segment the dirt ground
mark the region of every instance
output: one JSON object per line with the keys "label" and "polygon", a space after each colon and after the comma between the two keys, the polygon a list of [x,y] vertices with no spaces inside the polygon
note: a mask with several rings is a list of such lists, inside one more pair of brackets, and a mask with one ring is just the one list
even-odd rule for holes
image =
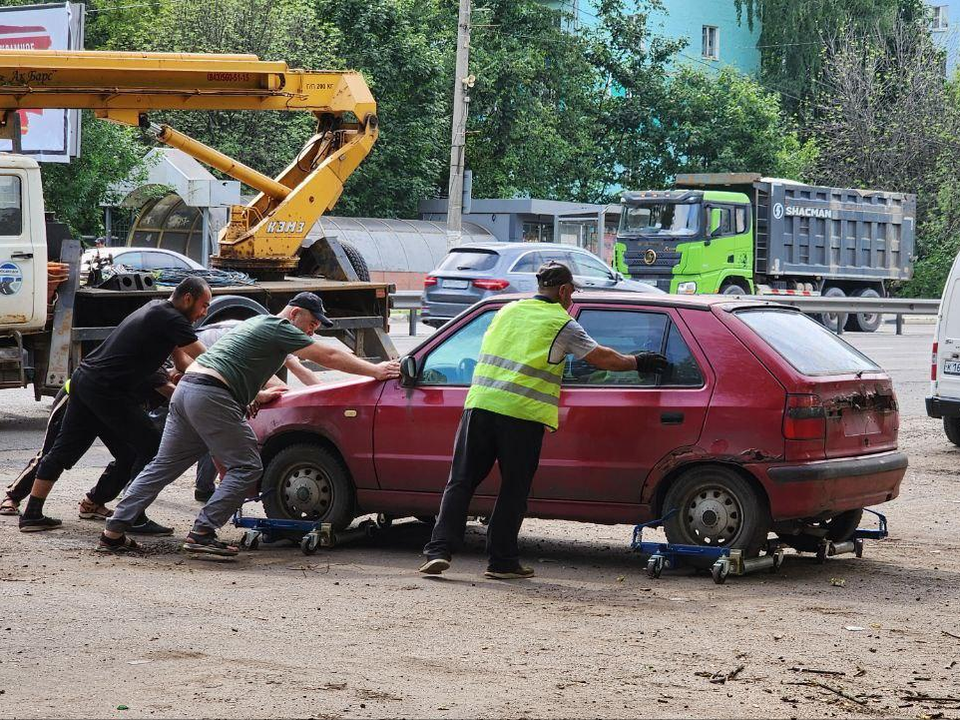
{"label": "dirt ground", "polygon": [[[684,571],[650,580],[628,548],[632,528],[529,520],[522,531],[522,551],[538,573],[534,580],[505,583],[483,579],[483,527],[470,525],[468,549],[441,580],[421,577],[415,572],[428,526],[406,521],[377,538],[307,557],[290,547],[257,550],[230,562],[199,561],[180,556],[175,539],[152,541],[145,557],[106,557],[93,552],[98,525],[77,519],[73,507],[107,457],[100,448],[65,476],[47,506],[65,520],[63,531],[22,536],[10,518],[0,518],[0,716],[5,717],[542,717],[960,717],[960,485],[956,473],[960,450],[947,443],[937,422],[922,416],[923,377],[929,356],[929,330],[908,337],[872,339],[896,380],[904,410],[901,443],[912,459],[900,498],[884,506],[892,537],[868,545],[864,558],[837,557],[820,566],[809,556],[789,556],[780,573],[731,578],[723,587]],[[8,481],[31,454],[42,430],[46,406],[0,406],[0,480]],[[150,515],[185,532],[196,509],[189,475],[162,494]]]}

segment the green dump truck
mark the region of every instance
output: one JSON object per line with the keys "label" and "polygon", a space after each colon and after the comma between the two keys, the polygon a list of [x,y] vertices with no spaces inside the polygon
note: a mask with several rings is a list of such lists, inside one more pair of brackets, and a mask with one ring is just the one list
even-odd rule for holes
{"label": "green dump truck", "polygon": [[[786,294],[873,297],[886,296],[888,282],[912,277],[916,196],[882,191],[811,186],[787,180],[763,178],[755,173],[678,175],[675,190],[624,192],[613,267],[626,276],[652,284],[668,292],[683,294]],[[879,315],[854,314],[849,316],[848,329],[872,331],[880,324]]]}

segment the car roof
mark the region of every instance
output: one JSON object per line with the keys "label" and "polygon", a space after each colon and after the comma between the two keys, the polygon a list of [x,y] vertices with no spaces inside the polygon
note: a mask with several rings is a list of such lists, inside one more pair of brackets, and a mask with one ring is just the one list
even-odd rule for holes
{"label": "car roof", "polygon": [[[729,311],[745,308],[766,307],[789,310],[796,310],[796,308],[774,302],[745,300],[725,295],[697,295],[691,296],[668,294],[647,294],[618,291],[587,291],[581,290],[574,296],[577,304],[597,303],[635,305],[651,305],[709,311],[713,306]],[[483,300],[478,304],[489,304],[529,298],[529,294],[512,293],[491,296]]]}
{"label": "car roof", "polygon": [[467,250],[471,250],[494,251],[499,252],[508,251],[525,252],[539,250],[549,250],[574,251],[593,255],[590,251],[576,246],[557,243],[499,242],[478,242],[464,244],[451,249],[451,252]]}

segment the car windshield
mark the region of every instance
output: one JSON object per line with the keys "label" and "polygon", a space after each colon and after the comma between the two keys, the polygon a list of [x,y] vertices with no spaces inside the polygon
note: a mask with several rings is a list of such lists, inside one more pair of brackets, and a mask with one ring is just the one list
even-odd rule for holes
{"label": "car windshield", "polygon": [[803,314],[788,310],[764,309],[747,309],[736,312],[737,316],[753,330],[799,372],[809,376],[844,374],[862,372],[875,372],[881,370],[875,363],[820,324]]}
{"label": "car windshield", "polygon": [[645,203],[641,205],[625,205],[621,216],[620,235],[660,236],[665,237],[695,237],[700,231],[700,204],[659,203]]}
{"label": "car windshield", "polygon": [[480,271],[492,269],[496,265],[499,255],[493,251],[463,249],[451,252],[447,255],[437,268],[438,271],[448,271],[452,270],[463,271]]}

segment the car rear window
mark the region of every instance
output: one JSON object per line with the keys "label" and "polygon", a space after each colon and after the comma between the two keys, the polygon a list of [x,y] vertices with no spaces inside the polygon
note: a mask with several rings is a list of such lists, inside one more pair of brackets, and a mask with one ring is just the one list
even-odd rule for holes
{"label": "car rear window", "polygon": [[803,374],[811,376],[853,373],[864,371],[876,371],[880,369],[875,363],[820,324],[798,312],[770,309],[744,309],[736,312],[737,316],[755,332],[797,370]]}
{"label": "car rear window", "polygon": [[492,269],[497,263],[499,254],[491,251],[473,250],[458,250],[449,253],[440,264],[436,270],[441,271],[445,270],[470,271],[482,271]]}

